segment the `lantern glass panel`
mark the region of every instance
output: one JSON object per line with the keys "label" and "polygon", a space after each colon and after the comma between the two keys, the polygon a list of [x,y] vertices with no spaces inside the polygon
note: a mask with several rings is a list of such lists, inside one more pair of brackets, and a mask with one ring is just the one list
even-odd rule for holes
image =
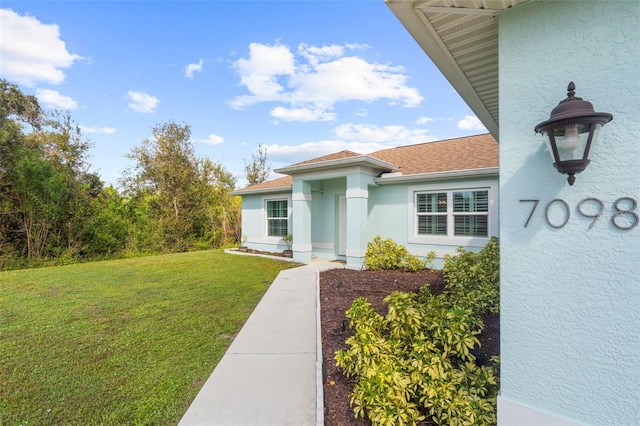
{"label": "lantern glass panel", "polygon": [[[550,138],[546,139],[547,147],[554,162],[559,161],[579,160],[583,159],[587,142],[588,141],[591,124],[568,124],[561,127],[557,127],[553,129],[556,144],[558,151],[559,159],[553,158],[553,151],[550,142]],[[592,146],[597,138],[599,130],[603,124],[595,124],[594,134],[592,140]]]}

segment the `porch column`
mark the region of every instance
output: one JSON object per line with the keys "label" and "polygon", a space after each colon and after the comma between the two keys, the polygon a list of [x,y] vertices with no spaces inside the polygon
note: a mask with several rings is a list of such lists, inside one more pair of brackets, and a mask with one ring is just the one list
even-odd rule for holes
{"label": "porch column", "polygon": [[346,204],[347,202],[347,227],[346,250],[346,259],[348,268],[360,269],[363,265],[368,236],[368,186],[374,184],[374,180],[373,176],[360,173],[347,174]]}
{"label": "porch column", "polygon": [[312,251],[311,234],[311,184],[307,181],[294,179],[292,187],[292,202],[293,208],[292,219],[293,223],[291,228],[293,236],[293,259],[297,262],[307,262],[311,260]]}

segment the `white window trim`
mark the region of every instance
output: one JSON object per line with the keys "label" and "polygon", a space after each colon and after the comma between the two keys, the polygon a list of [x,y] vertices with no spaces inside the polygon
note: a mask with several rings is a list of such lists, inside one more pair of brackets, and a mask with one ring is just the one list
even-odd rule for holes
{"label": "white window trim", "polygon": [[290,196],[263,196],[262,199],[262,237],[261,242],[265,243],[274,244],[278,244],[282,240],[282,236],[268,236],[268,225],[267,202],[270,201],[287,201],[287,233],[290,234],[291,233],[292,211],[292,201]]}
{"label": "white window trim", "polygon": [[[427,184],[408,186],[408,202],[407,206],[408,218],[408,242],[418,244],[464,246],[482,246],[486,244],[491,236],[498,235],[499,229],[499,218],[498,181],[483,181],[448,183]],[[418,223],[415,202],[415,194],[418,192],[446,192],[450,206],[451,192],[466,191],[478,191],[487,189],[489,198],[488,229],[488,237],[464,236],[453,236],[453,214],[447,211],[447,227],[449,235],[445,236],[441,235],[418,235]]]}

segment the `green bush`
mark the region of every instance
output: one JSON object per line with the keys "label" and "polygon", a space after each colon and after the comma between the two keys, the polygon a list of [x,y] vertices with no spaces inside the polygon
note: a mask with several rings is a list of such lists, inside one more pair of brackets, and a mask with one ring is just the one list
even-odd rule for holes
{"label": "green bush", "polygon": [[462,248],[458,248],[455,255],[444,255],[443,275],[446,281],[447,291],[452,303],[471,310],[474,315],[481,315],[486,313],[497,314],[499,310],[499,289],[500,285],[499,262],[499,241],[497,237],[492,237],[482,250],[477,253],[467,251]]}
{"label": "green bush", "polygon": [[396,243],[391,239],[387,239],[383,240],[380,236],[376,236],[373,240],[367,244],[364,263],[365,268],[371,270],[392,270],[401,269],[412,272],[417,272],[425,268],[425,262],[421,260],[417,257],[409,253],[405,247]]}
{"label": "green bush", "polygon": [[[487,245],[477,254],[459,248],[454,256],[445,256],[443,271],[446,282],[445,292],[436,296],[432,296],[427,283],[417,294],[396,292],[386,297],[389,312],[384,317],[378,314],[364,298],[356,299],[346,314],[355,333],[346,342],[350,348],[336,352],[336,364],[344,370],[344,374],[357,380],[350,400],[356,417],[370,419],[374,425],[414,425],[428,417],[439,425],[492,425],[496,423],[496,400],[498,388],[498,357],[493,357],[491,366],[478,366],[470,350],[479,345],[478,337],[484,326],[480,315],[499,312],[499,241],[493,236]],[[395,269],[385,266],[402,264],[403,248],[388,240],[383,241],[377,237],[367,248],[367,258],[379,269]]]}
{"label": "green bush", "polygon": [[386,317],[380,316],[364,298],[357,298],[346,314],[356,334],[346,340],[350,348],[336,352],[336,362],[346,375],[357,379],[350,401],[357,418],[367,417],[375,425],[413,425],[425,419],[427,413],[438,425],[490,425],[496,422],[495,410],[498,382],[492,367],[477,366],[470,350],[479,343],[476,335],[480,333],[482,323],[471,317],[471,311],[457,308],[433,309],[442,305],[441,296],[433,297],[420,304],[415,294],[396,292],[384,299],[390,304]]}

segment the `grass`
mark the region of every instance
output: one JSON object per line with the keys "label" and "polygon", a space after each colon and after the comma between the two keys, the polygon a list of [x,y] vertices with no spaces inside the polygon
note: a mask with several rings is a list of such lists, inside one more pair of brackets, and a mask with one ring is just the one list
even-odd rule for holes
{"label": "grass", "polygon": [[238,332],[280,270],[294,266],[289,263],[264,258],[230,255],[218,250],[196,252],[0,273],[0,425],[27,425],[60,424],[71,425],[126,424],[176,425],[230,344],[233,335]]}

